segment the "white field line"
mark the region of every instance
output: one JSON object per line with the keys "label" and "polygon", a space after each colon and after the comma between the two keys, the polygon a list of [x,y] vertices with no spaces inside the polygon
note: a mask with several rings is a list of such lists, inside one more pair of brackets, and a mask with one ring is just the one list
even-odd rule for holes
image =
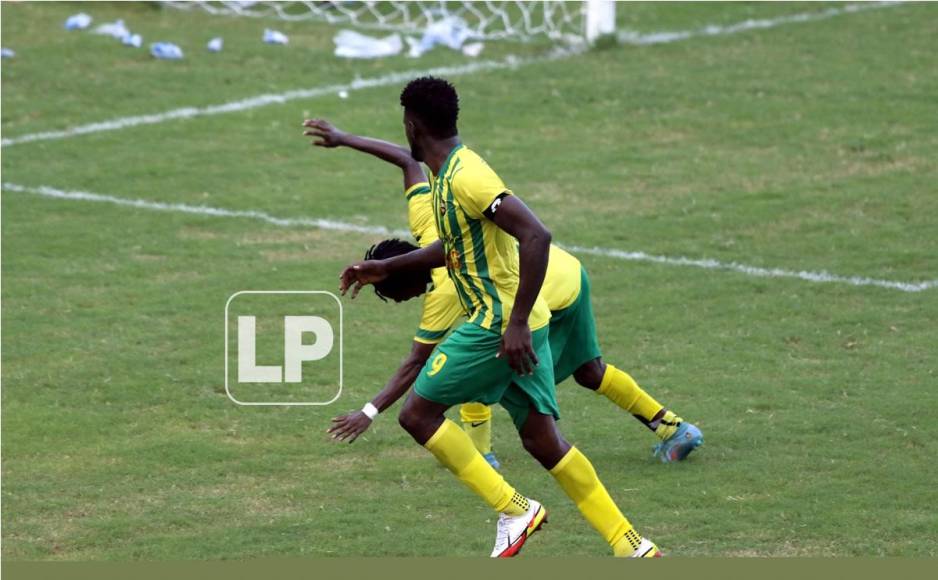
{"label": "white field line", "polygon": [[574,254],[587,254],[624,260],[679,266],[731,271],[755,277],[780,278],[793,278],[816,283],[830,283],[847,284],[855,286],[871,286],[897,290],[913,293],[938,288],[938,279],[919,282],[901,282],[857,276],[844,276],[822,271],[794,271],[777,268],[766,268],[731,262],[722,262],[712,259],[700,259],[654,255],[639,251],[626,251],[597,247],[563,246]]}
{"label": "white field line", "polygon": [[[270,105],[280,104],[299,99],[307,99],[336,94],[342,91],[353,91],[402,83],[416,77],[429,74],[439,76],[456,76],[523,66],[535,63],[564,58],[581,51],[557,48],[545,56],[525,59],[510,56],[502,60],[475,62],[463,65],[404,71],[371,78],[358,78],[348,83],[293,90],[277,94],[265,94],[211,106],[181,108],[153,114],[125,117],[58,130],[38,132],[0,140],[0,146],[5,147],[39,141],[65,139],[83,135],[210,115],[233,113]],[[622,31],[617,35],[620,43],[646,45],[681,41],[700,36],[730,35],[756,29],[765,29],[787,24],[806,22],[874,9],[902,5],[898,2],[870,2],[846,5],[817,12],[807,12],[767,19],[749,20],[726,26],[711,25],[692,30],[660,32],[644,34],[631,31]]]}
{"label": "white field line", "polygon": [[371,78],[357,78],[349,83],[294,90],[276,94],[265,94],[211,106],[181,108],[154,114],[124,117],[101,122],[78,126],[63,130],[42,132],[1,139],[0,144],[4,147],[38,141],[64,139],[83,135],[162,123],[167,121],[238,112],[270,105],[282,104],[299,99],[310,99],[327,95],[335,95],[342,91],[355,91],[375,87],[402,84],[416,77],[428,75],[452,77],[486,71],[512,68],[532,63],[562,58],[576,51],[559,49],[539,58],[526,59],[510,56],[502,60],[474,62],[462,65],[402,71]]}
{"label": "white field line", "polygon": [[45,186],[27,187],[12,183],[3,183],[3,189],[7,191],[31,194],[54,198],[78,201],[100,202],[154,211],[184,213],[214,217],[241,218],[259,220],[279,227],[308,227],[327,230],[375,235],[410,236],[409,231],[391,229],[380,226],[361,225],[327,219],[311,218],[279,218],[260,211],[248,210],[236,210],[176,203],[168,203],[137,199],[130,199],[80,191],[66,191]]}
{"label": "white field line", "polygon": [[618,41],[625,44],[638,45],[648,45],[672,43],[702,36],[725,36],[753,30],[773,28],[782,25],[794,23],[801,23],[822,20],[842,15],[856,13],[869,10],[899,6],[903,3],[899,1],[881,1],[877,2],[864,2],[829,8],[821,11],[801,13],[765,19],[750,19],[735,24],[723,26],[719,25],[708,25],[694,30],[663,31],[643,34],[635,31],[623,30],[616,34]]}
{"label": "white field line", "polygon": [[[308,227],[335,231],[361,233],[372,235],[408,237],[409,231],[378,226],[362,225],[320,218],[279,218],[263,212],[248,210],[233,210],[213,207],[132,199],[79,191],[67,191],[45,186],[29,187],[11,183],[3,183],[3,190],[66,200],[100,202],[146,210],[192,214],[200,216],[253,219],[281,227]],[[777,268],[764,268],[731,262],[727,263],[709,259],[700,259],[654,255],[638,251],[625,251],[607,248],[564,245],[567,249],[576,254],[586,254],[622,260],[735,272],[749,276],[771,278],[792,278],[815,283],[832,283],[856,286],[871,286],[913,293],[938,288],[938,279],[919,282],[903,282],[855,276],[843,276],[821,271],[794,271]]]}

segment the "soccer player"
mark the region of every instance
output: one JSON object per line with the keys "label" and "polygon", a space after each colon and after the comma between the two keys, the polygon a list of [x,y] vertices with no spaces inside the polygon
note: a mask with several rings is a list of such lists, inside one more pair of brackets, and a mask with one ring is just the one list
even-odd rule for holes
{"label": "soccer player", "polygon": [[[577,383],[604,396],[631,414],[655,434],[661,441],[655,448],[655,454],[664,462],[681,460],[703,442],[700,430],[668,410],[637,385],[627,373],[602,361],[590,299],[588,275],[577,259],[557,246],[551,245],[548,265],[541,293],[551,311],[549,339],[554,363],[554,381],[558,384],[572,375]],[[337,417],[329,431],[337,439],[352,442],[371,425],[374,416],[393,404],[407,391],[434,348],[464,315],[453,284],[442,267],[425,274],[411,273],[405,276],[394,276],[374,285],[379,298],[401,302],[424,294],[423,314],[410,353],[380,393],[362,410]],[[432,210],[430,187],[422,168],[406,149],[395,144],[342,132],[326,120],[314,119],[305,121],[306,135],[317,138],[314,144],[329,148],[344,146],[376,156],[402,168],[410,231],[421,248],[438,240]],[[461,423],[476,447],[493,467],[500,468],[491,446],[491,408],[479,403],[466,403],[460,406]],[[365,259],[385,259],[418,249],[412,244],[399,240],[386,240],[370,248]]]}
{"label": "soccer player", "polygon": [[547,469],[592,525],[611,546],[616,556],[653,557],[661,555],[654,543],[640,536],[614,503],[587,458],[564,439],[554,423],[559,416],[548,337],[549,308],[539,296],[547,266],[551,235],[544,225],[502,182],[482,158],[461,144],[457,131],[458,99],[455,89],[447,81],[425,76],[408,83],[401,95],[405,130],[414,160],[426,162],[433,174],[431,200],[439,240],[422,249],[383,260],[369,260],[348,266],[340,275],[340,290],[355,297],[364,285],[378,283],[394,274],[425,271],[445,265],[465,311],[469,313],[468,321],[456,328],[437,348],[436,354],[424,365],[399,415],[400,425],[466,485],[500,514],[492,557],[514,556],[546,519],[547,511],[540,503],[517,492],[480,454],[467,434],[443,415],[451,405],[473,402],[504,405],[519,430],[524,448]]}

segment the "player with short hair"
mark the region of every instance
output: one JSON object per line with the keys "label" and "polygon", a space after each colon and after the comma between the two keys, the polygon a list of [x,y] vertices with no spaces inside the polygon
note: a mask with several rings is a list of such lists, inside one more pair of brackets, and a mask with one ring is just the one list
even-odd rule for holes
{"label": "player with short hair", "polygon": [[[663,406],[640,387],[629,374],[602,360],[591,306],[589,277],[578,259],[552,244],[542,294],[551,311],[549,339],[554,363],[554,378],[557,385],[572,375],[578,384],[603,395],[636,418],[659,438],[654,454],[664,462],[680,461],[704,441],[700,430]],[[393,276],[374,285],[375,293],[383,300],[404,301],[424,295],[423,311],[410,354],[378,395],[370,403],[379,414],[404,395],[435,347],[464,315],[454,286],[443,267],[426,273],[412,272],[402,276]],[[410,231],[421,248],[438,240],[432,213],[430,186],[419,162],[412,158],[409,151],[393,143],[345,133],[321,118],[304,121],[305,134],[316,138],[315,145],[330,148],[344,146],[375,156],[402,168]],[[476,447],[494,468],[500,467],[491,446],[491,408],[479,403],[466,403],[460,406],[461,423]],[[351,442],[370,427],[373,419],[362,410],[335,417],[329,432],[338,440]],[[366,260],[391,258],[419,248],[408,242],[391,239],[375,244],[365,255]]]}
{"label": "player with short hair", "polygon": [[[653,453],[664,462],[681,461],[704,442],[699,428],[677,416],[659,403],[639,386],[627,373],[603,361],[600,354],[591,305],[589,279],[585,269],[575,257],[555,245],[551,245],[548,267],[541,293],[551,311],[549,338],[554,366],[555,383],[559,384],[572,375],[578,384],[605,396],[632,415],[661,439]],[[390,276],[374,288],[380,298],[402,302],[422,295],[432,283],[431,275],[414,272],[404,276]],[[339,440],[353,440],[370,426],[372,420],[359,410],[336,418],[329,431]],[[490,421],[491,411],[489,407],[475,403],[461,405],[460,412],[465,428],[482,454],[490,452],[490,429],[487,441],[476,436],[477,425],[465,425],[471,421]],[[386,259],[420,249],[408,242],[397,239],[387,239],[373,246],[366,252],[365,259]],[[383,391],[398,394],[388,405],[393,404],[410,386],[390,383]],[[459,316],[450,319],[447,329],[455,327]],[[448,320],[440,320],[439,326],[444,327]],[[436,292],[437,288],[431,287],[428,293]]]}
{"label": "player with short hair", "polygon": [[445,80],[425,76],[408,83],[401,95],[406,133],[413,159],[425,162],[432,172],[431,203],[439,240],[423,248],[383,260],[370,260],[351,265],[342,272],[339,290],[356,295],[364,285],[378,283],[398,273],[425,271],[445,265],[468,319],[439,344],[436,354],[424,365],[400,413],[399,424],[470,488],[500,514],[492,557],[514,556],[547,518],[546,509],[536,501],[518,493],[480,454],[469,437],[443,414],[450,406],[467,402],[501,403],[509,412],[519,432],[525,449],[547,469],[584,515],[610,545],[617,556],[652,557],[661,555],[654,543],[640,536],[615,505],[587,458],[564,439],[554,423],[559,416],[548,335],[549,308],[539,295],[547,267],[551,233],[480,157],[461,143],[457,132],[458,98],[455,89]]}

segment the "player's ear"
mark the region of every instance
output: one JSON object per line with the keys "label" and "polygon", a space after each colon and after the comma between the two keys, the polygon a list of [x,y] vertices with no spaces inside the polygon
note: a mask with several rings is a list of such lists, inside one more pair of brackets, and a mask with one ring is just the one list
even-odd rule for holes
{"label": "player's ear", "polygon": [[424,127],[420,119],[409,114],[406,118],[405,124],[407,125],[407,129],[413,138],[423,137],[425,133]]}

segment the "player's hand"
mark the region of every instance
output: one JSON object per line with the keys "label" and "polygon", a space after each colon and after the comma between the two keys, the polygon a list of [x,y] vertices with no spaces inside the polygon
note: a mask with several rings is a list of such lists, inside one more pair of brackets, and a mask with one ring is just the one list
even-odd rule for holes
{"label": "player's hand", "polygon": [[327,431],[335,441],[352,443],[356,438],[367,430],[372,425],[372,420],[361,411],[357,411],[341,416],[332,419],[332,425]]}
{"label": "player's hand", "polygon": [[517,323],[510,321],[502,338],[500,349],[496,356],[498,358],[507,358],[508,365],[519,375],[533,374],[535,367],[540,363],[533,349],[530,329],[526,322]]}
{"label": "player's hand", "polygon": [[320,119],[306,119],[302,125],[309,129],[304,132],[304,136],[314,137],[313,145],[329,148],[337,147],[343,144],[346,134],[338,129],[326,120]]}
{"label": "player's hand", "polygon": [[355,298],[363,286],[382,281],[388,276],[384,262],[380,260],[370,260],[356,263],[350,266],[345,269],[340,276],[340,291],[343,296],[352,288],[352,293],[351,298]]}

